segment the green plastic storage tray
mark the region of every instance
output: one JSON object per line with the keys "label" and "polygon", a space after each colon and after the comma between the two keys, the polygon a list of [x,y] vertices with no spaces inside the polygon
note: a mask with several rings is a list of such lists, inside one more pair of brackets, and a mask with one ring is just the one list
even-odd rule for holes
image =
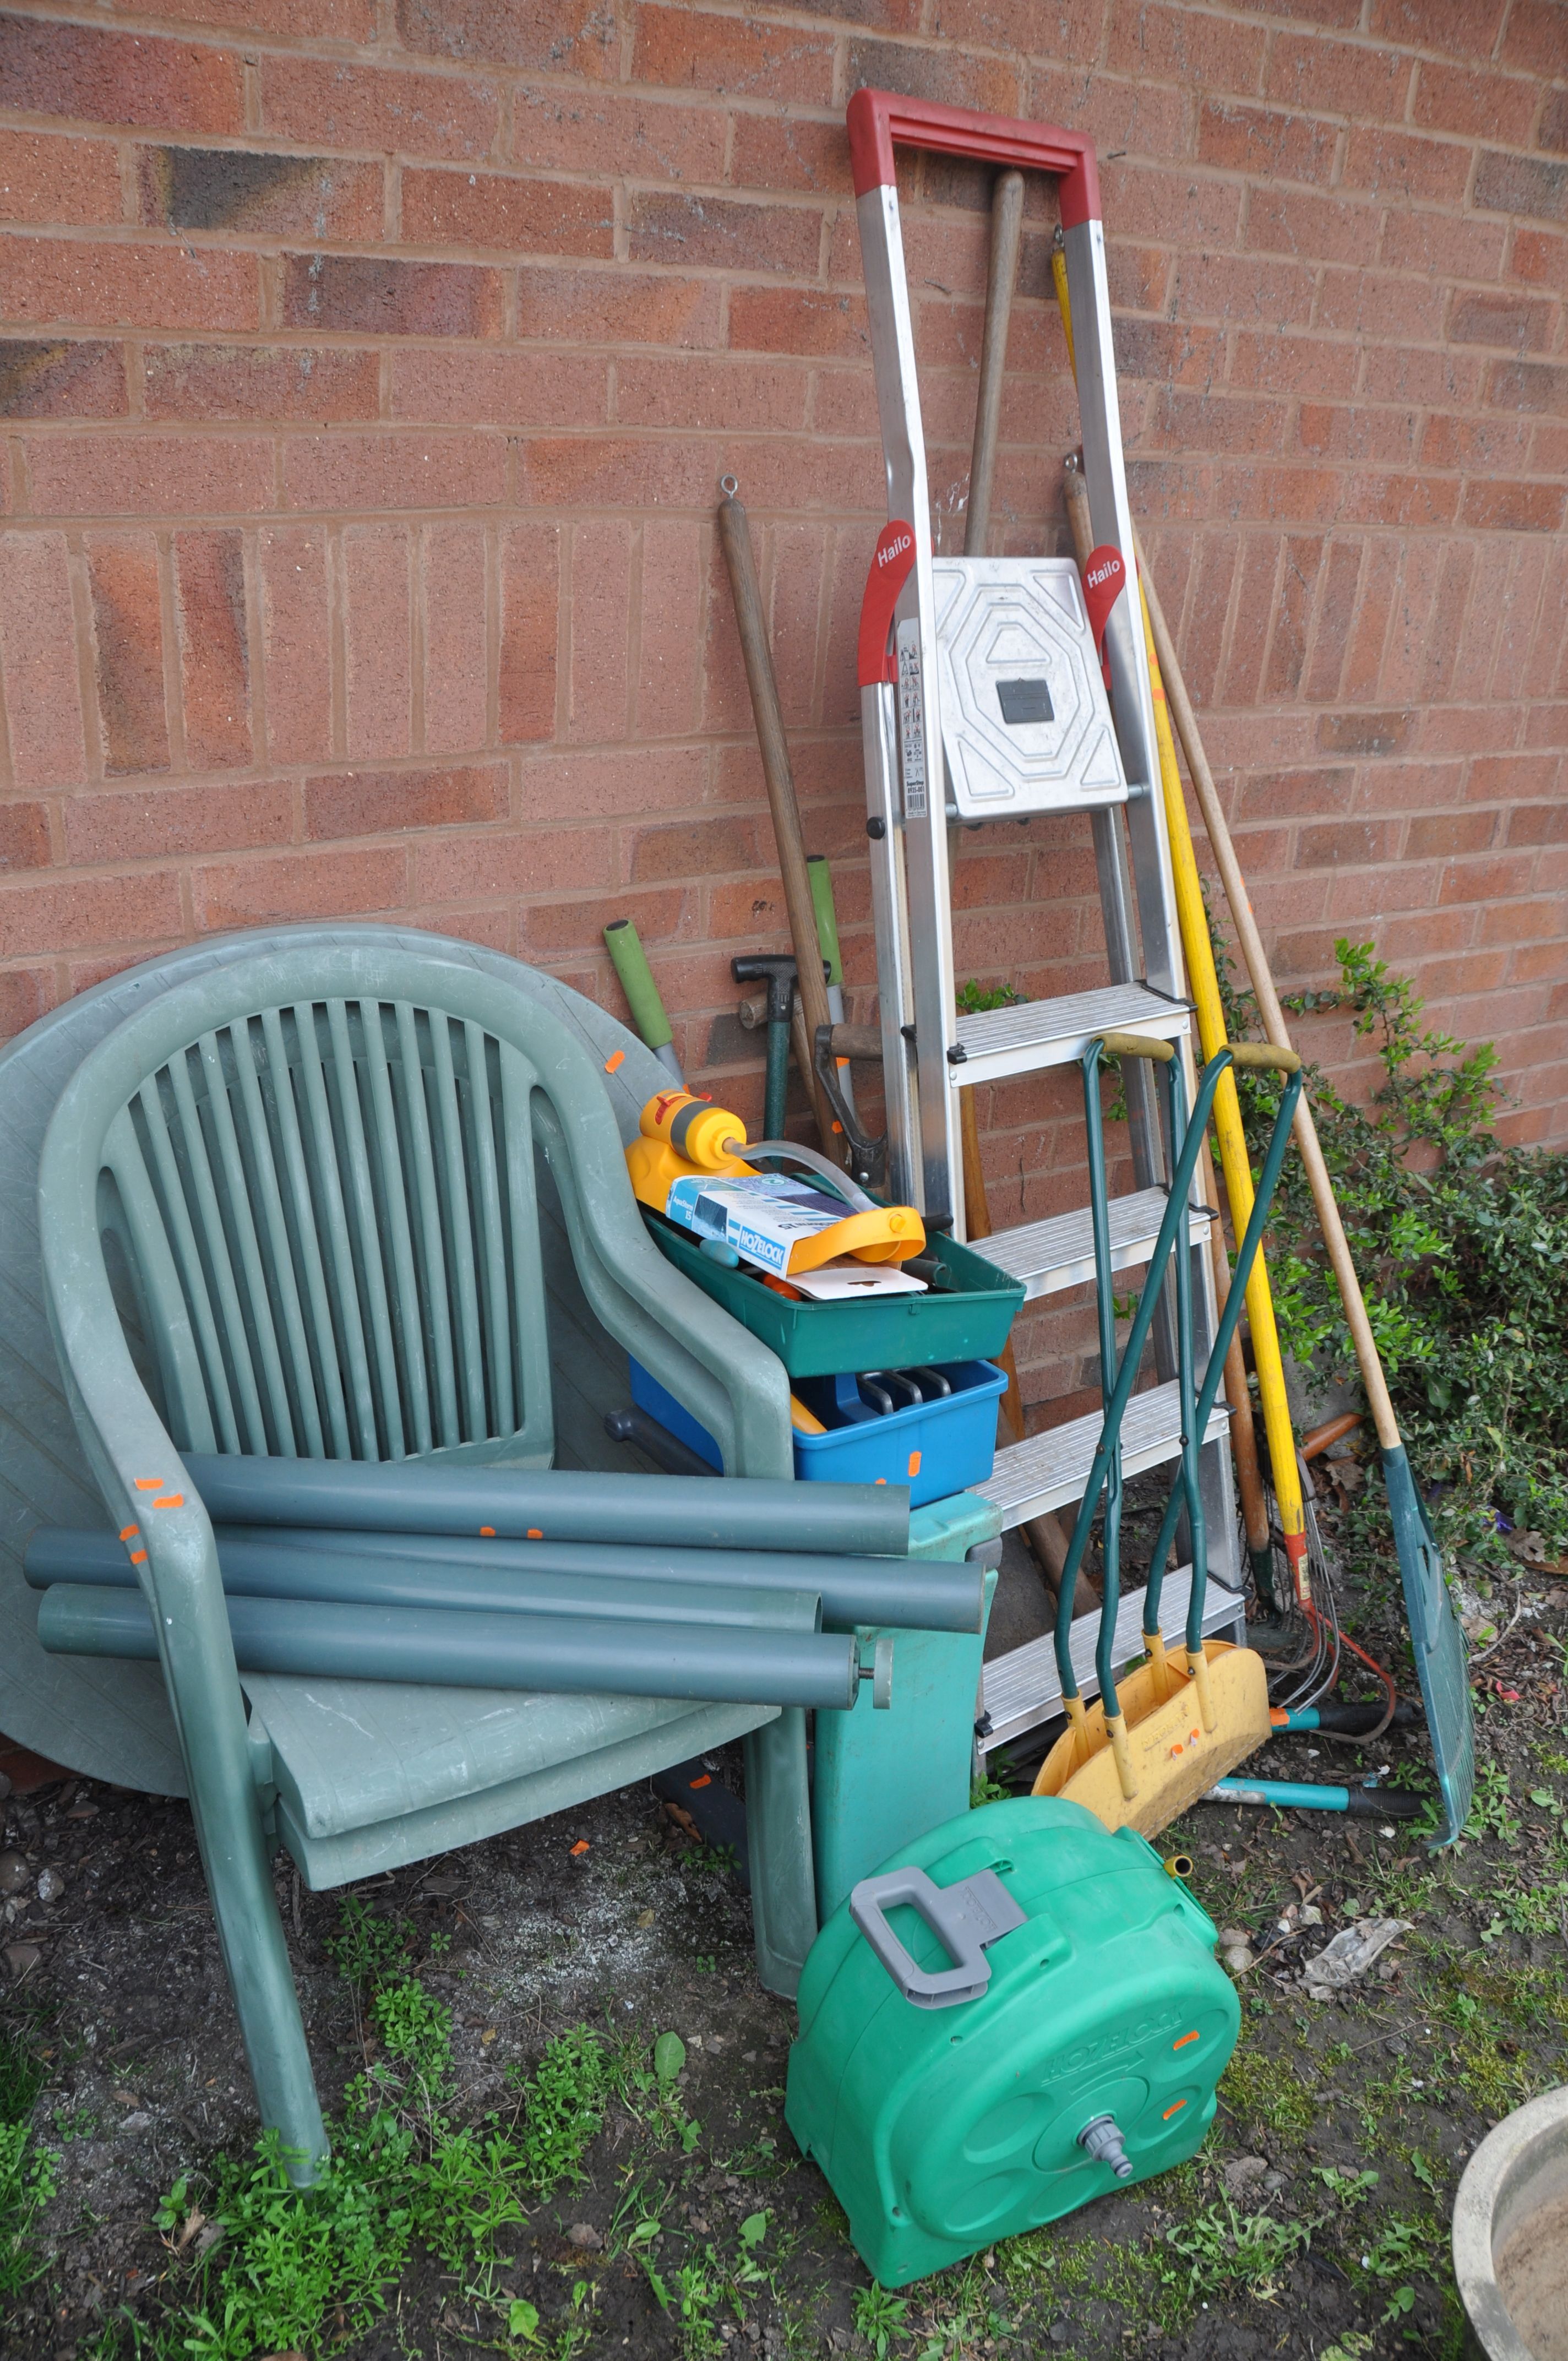
{"label": "green plastic storage tray", "polygon": [[650,1229],[670,1260],[776,1354],[793,1378],[996,1357],[1005,1345],[1013,1321],[1024,1301],[1024,1287],[963,1245],[937,1233],[928,1237],[927,1251],[950,1279],[950,1287],[850,1304],[814,1303],[786,1299],[742,1268],[723,1266],[703,1254],[695,1239],[654,1213],[644,1213]]}

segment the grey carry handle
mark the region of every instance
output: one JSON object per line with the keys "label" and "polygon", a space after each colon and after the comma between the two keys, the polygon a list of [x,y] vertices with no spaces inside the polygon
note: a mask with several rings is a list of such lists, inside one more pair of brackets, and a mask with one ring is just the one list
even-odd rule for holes
{"label": "grey carry handle", "polygon": [[[922,1868],[911,1867],[877,1873],[861,1881],[850,1891],[850,1916],[879,1961],[905,1998],[916,2007],[936,2008],[956,2005],[979,1996],[988,1986],[991,1970],[984,1948],[1026,1922],[1026,1916],[993,1870],[983,1870],[948,1888],[938,1887]],[[885,1912],[903,1904],[914,1907],[944,1947],[955,1965],[932,1972],[917,1965],[888,1924]]]}

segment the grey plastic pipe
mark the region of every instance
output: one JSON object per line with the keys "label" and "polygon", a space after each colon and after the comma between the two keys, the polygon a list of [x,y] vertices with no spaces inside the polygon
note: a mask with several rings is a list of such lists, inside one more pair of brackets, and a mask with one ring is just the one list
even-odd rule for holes
{"label": "grey plastic pipe", "polygon": [[220,1525],[215,1529],[221,1554],[232,1539],[278,1547],[355,1555],[364,1553],[415,1559],[422,1565],[458,1565],[506,1569],[529,1576],[545,1573],[571,1578],[608,1578],[661,1587],[671,1582],[704,1585],[710,1596],[710,1614],[728,1618],[730,1602],[742,1591],[784,1587],[820,1597],[824,1625],[835,1630],[863,1624],[973,1634],[981,1630],[984,1577],[981,1568],[966,1563],[853,1557],[540,1542],[477,1541],[471,1538]]}
{"label": "grey plastic pipe", "polygon": [[908,1487],[837,1485],[741,1478],[714,1479],[498,1467],[484,1462],[441,1467],[423,1460],[391,1463],[182,1454],[186,1472],[214,1522],[326,1526],[433,1533],[626,1543],[902,1555],[908,1548]]}
{"label": "grey plastic pipe", "polygon": [[[433,1559],[427,1543],[416,1554],[385,1554],[375,1547],[351,1553],[285,1548],[270,1532],[258,1539],[220,1541],[220,1567],[225,1594],[259,1598],[322,1598],[357,1603],[690,1624],[819,1631],[822,1613],[817,1595],[784,1587],[741,1589],[719,1601],[711,1587],[681,1583],[652,1585],[611,1577],[572,1576]],[[48,1527],[35,1534],[24,1557],[26,1579],[38,1590],[60,1583],[136,1588],[139,1581],[124,1545],[111,1533]]]}
{"label": "grey plastic pipe", "polygon": [[[847,1710],[856,1700],[861,1676],[855,1641],[828,1634],[553,1617],[232,1597],[226,1602],[236,1662],[242,1672],[563,1693],[600,1693]],[[59,1584],[46,1590],[39,1603],[38,1639],[48,1653],[146,1660],[158,1655],[151,1609],[139,1592]]]}
{"label": "grey plastic pipe", "polygon": [[[389,1603],[470,1606],[536,1612],[561,1611],[740,1624],[784,1621],[769,1602],[803,1595],[821,1602],[821,1622],[838,1630],[862,1624],[972,1634],[980,1631],[984,1574],[970,1564],[681,1550],[634,1551],[607,1546],[255,1526],[218,1526],[216,1536],[225,1590],[261,1596],[378,1598]],[[115,1583],[134,1578],[122,1543],[99,1531],[45,1527],[35,1532],[25,1551],[26,1579],[37,1589],[58,1581]],[[345,1563],[366,1569],[364,1587],[345,1588]]]}

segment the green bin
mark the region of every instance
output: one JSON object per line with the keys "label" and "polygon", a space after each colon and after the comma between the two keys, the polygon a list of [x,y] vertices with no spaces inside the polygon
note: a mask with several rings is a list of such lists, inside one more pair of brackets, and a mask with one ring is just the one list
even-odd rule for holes
{"label": "green bin", "polygon": [[1024,1301],[1025,1288],[965,1246],[939,1234],[930,1234],[927,1249],[948,1281],[920,1294],[902,1294],[843,1304],[788,1300],[745,1268],[724,1266],[703,1253],[694,1236],[646,1208],[643,1215],[660,1247],[672,1262],[774,1352],[793,1378],[995,1358],[1005,1345],[1014,1320]]}

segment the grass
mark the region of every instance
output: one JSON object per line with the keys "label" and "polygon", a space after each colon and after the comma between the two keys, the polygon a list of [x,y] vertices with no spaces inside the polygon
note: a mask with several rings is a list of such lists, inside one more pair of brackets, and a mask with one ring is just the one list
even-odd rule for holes
{"label": "grass", "polygon": [[53,2192],[58,2156],[35,2142],[27,2121],[43,2079],[43,2068],[28,2047],[0,2029],[0,2298],[15,2295],[41,2275],[48,2263],[32,2244],[33,2226]]}

